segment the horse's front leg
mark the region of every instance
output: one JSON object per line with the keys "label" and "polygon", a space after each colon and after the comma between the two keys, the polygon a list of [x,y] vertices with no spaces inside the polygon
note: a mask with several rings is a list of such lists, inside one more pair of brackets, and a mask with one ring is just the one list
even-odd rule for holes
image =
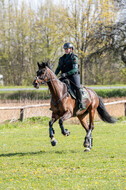
{"label": "horse's front leg", "polygon": [[65,113],[59,120],[59,124],[61,129],[61,133],[65,136],[69,136],[70,134],[69,130],[64,128],[63,122],[68,119],[72,117],[72,114],[69,109],[66,113],[65,111]]}
{"label": "horse's front leg", "polygon": [[52,126],[53,126],[54,122],[56,122],[56,121],[58,118],[58,116],[53,113],[52,114],[52,118],[49,122],[49,137],[52,139],[50,141],[52,146],[55,146],[57,143],[56,139],[54,137],[55,132]]}

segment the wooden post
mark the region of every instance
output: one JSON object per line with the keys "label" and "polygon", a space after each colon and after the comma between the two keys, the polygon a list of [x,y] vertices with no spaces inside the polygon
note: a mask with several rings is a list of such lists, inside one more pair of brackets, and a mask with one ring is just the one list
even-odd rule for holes
{"label": "wooden post", "polygon": [[125,110],[124,113],[126,117],[126,104],[125,102],[124,107]]}
{"label": "wooden post", "polygon": [[22,107],[20,110],[20,121],[22,121],[23,123],[24,119],[24,109]]}

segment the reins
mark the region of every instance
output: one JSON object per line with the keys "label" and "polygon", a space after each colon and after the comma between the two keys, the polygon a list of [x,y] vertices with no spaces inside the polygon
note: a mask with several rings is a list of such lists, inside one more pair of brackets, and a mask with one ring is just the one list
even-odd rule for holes
{"label": "reins", "polygon": [[[46,76],[48,79],[48,73],[51,77],[50,72],[49,74],[47,69],[46,72],[46,73],[43,78],[41,77],[36,76],[36,79],[39,85],[45,83],[49,83],[49,82],[57,80],[56,78],[49,78],[48,81],[45,81]],[[53,105],[57,106],[59,102],[63,100],[67,95],[68,97],[67,87],[65,86],[66,87],[66,91],[62,97],[57,100],[59,101],[54,102],[56,101],[51,100]],[[40,82],[39,79],[44,81],[45,82]]]}
{"label": "reins", "polygon": [[67,92],[56,102],[55,103],[52,99],[51,101],[54,106],[57,106],[59,102],[63,100],[67,95],[68,97],[68,92]]}

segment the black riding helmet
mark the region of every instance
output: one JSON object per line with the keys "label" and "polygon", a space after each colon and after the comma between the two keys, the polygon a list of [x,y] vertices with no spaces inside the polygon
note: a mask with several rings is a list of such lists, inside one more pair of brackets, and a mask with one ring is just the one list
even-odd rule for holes
{"label": "black riding helmet", "polygon": [[68,42],[64,44],[63,47],[64,49],[69,48],[70,48],[74,49],[73,45],[70,43]]}

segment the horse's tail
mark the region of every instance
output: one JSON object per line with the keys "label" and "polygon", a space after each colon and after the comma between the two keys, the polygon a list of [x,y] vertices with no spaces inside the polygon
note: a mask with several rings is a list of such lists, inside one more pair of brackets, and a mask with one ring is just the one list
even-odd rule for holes
{"label": "horse's tail", "polygon": [[115,123],[117,121],[116,118],[113,117],[109,115],[109,114],[106,109],[102,100],[100,96],[99,97],[99,105],[97,109],[99,115],[101,119],[105,122],[111,123]]}

